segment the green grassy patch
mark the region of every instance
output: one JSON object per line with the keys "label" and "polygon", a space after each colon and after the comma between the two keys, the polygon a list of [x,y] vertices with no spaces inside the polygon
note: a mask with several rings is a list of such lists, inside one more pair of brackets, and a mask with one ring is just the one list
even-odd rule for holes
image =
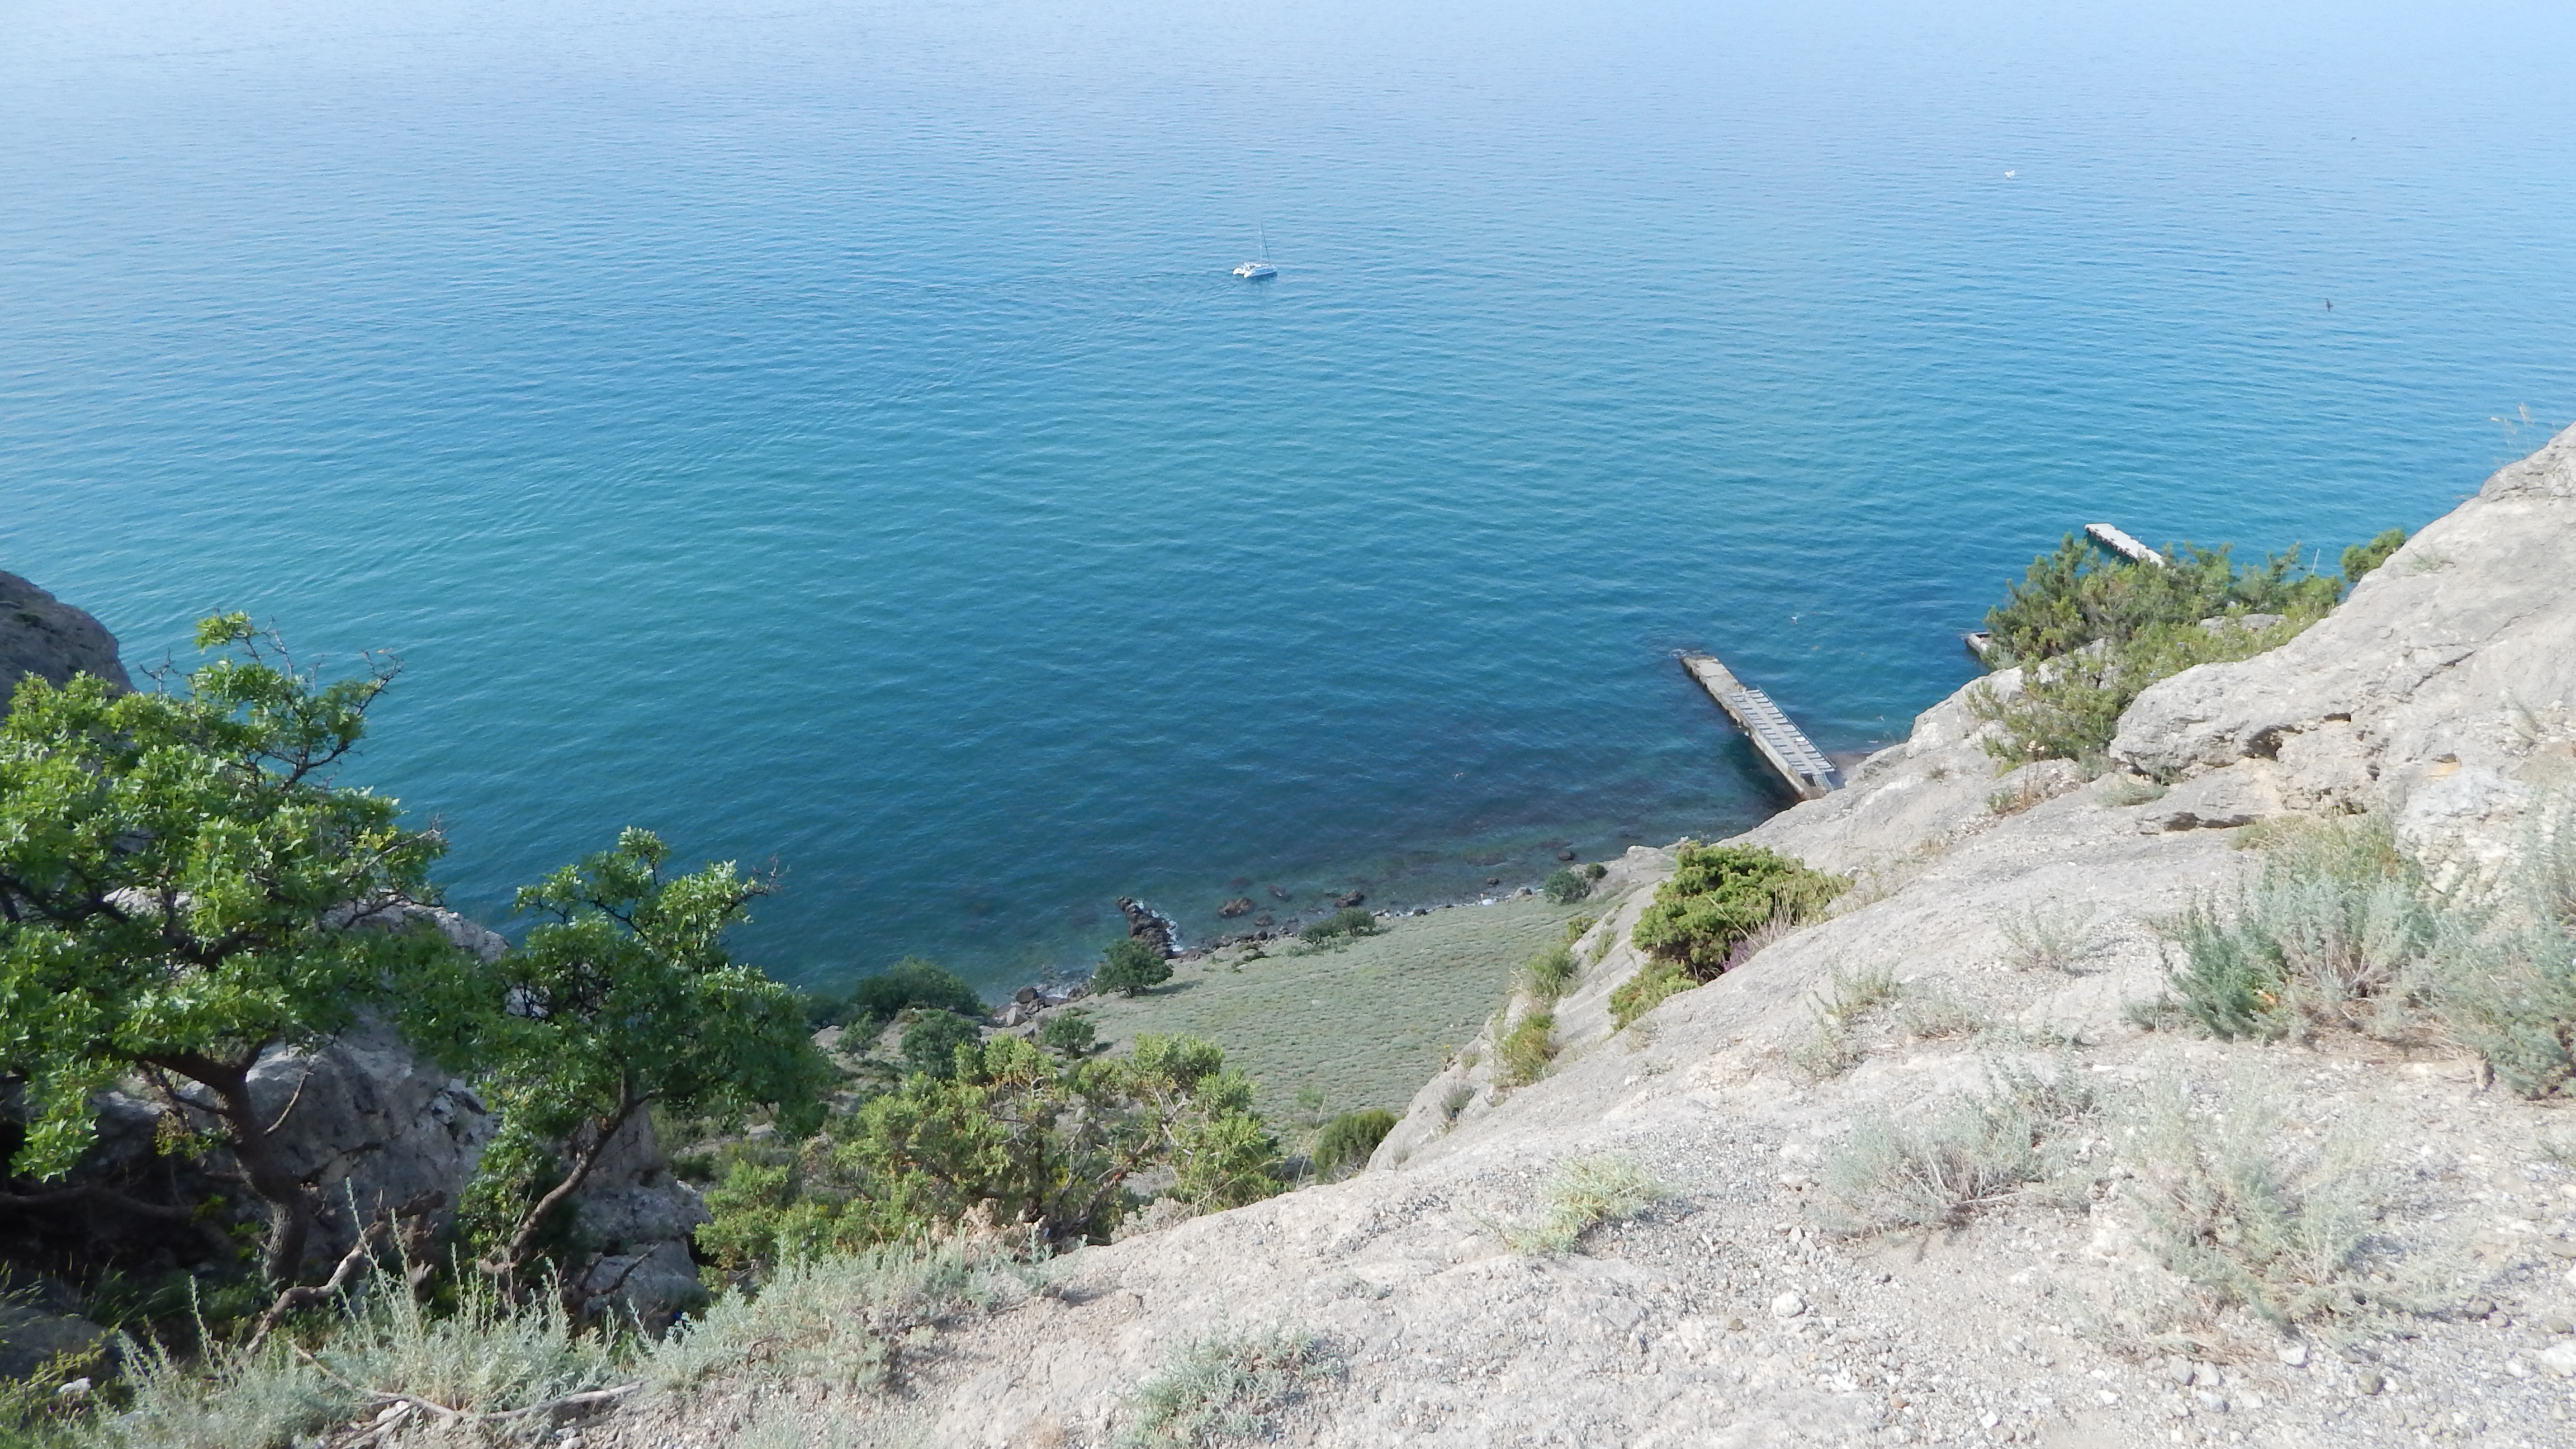
{"label": "green grassy patch", "polygon": [[1253,1077],[1263,1114],[1282,1121],[1302,1088],[1320,1092],[1328,1115],[1370,1107],[1400,1110],[1456,1049],[1471,1041],[1523,962],[1559,940],[1576,909],[1532,897],[1384,922],[1385,930],[1320,952],[1268,942],[1269,954],[1246,961],[1236,950],[1198,962],[1177,963],[1174,980],[1141,997],[1087,1002],[1100,1036],[1121,1051],[1139,1033],[1193,1035],[1222,1046],[1227,1062]]}

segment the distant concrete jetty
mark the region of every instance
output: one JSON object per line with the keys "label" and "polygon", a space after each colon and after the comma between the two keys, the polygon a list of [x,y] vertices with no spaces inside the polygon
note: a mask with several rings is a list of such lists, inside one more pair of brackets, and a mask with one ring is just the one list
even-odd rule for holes
{"label": "distant concrete jetty", "polygon": [[1677,655],[1684,667],[1722,709],[1747,734],[1759,752],[1802,799],[1819,799],[1842,784],[1835,769],[1765,693],[1741,683],[1714,655],[1685,650]]}
{"label": "distant concrete jetty", "polygon": [[2085,532],[2097,542],[2131,561],[2161,567],[2165,562],[2162,555],[2115,525],[2108,523],[2097,522],[2085,525]]}

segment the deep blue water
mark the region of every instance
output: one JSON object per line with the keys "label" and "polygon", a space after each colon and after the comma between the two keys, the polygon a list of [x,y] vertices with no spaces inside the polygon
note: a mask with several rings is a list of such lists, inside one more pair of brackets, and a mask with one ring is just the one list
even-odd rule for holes
{"label": "deep blue water", "polygon": [[[777,972],[817,982],[924,951],[997,985],[1096,948],[1131,892],[1208,931],[1235,878],[1404,904],[1537,877],[1558,840],[1591,852],[1744,826],[1777,802],[1669,651],[1713,647],[1838,751],[1883,741],[1972,672],[1955,639],[2035,550],[2097,516],[2149,537],[2328,546],[2433,517],[2576,410],[2576,90],[2564,84],[2576,13],[2560,3],[2157,5],[1814,3],[898,3],[0,0],[0,563],[95,611],[147,665],[212,609],[251,609],[310,651],[396,650],[406,671],[352,775],[446,826],[453,899],[497,915],[512,885],[643,823],[691,857],[778,863],[783,887],[741,944]],[[1264,226],[1280,276],[1234,281]]]}

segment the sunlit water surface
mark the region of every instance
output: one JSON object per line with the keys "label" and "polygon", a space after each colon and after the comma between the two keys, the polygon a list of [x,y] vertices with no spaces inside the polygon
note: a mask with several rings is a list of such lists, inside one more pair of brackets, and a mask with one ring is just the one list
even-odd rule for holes
{"label": "sunlit water surface", "polygon": [[[1881,743],[1972,673],[1955,640],[2034,551],[2095,517],[2148,536],[2330,547],[2435,516],[2576,408],[2570,11],[2561,5],[2147,5],[2080,20],[2052,4],[956,3],[12,0],[0,20],[0,561],[101,614],[139,666],[180,650],[197,614],[247,608],[311,651],[395,650],[405,671],[353,773],[449,832],[452,898],[498,919],[511,886],[643,823],[683,852],[782,872],[743,948],[779,973],[819,983],[923,951],[994,987],[1082,959],[1118,929],[1112,898],[1141,895],[1204,936],[1239,894],[1284,917],[1354,885],[1395,906],[1534,881],[1554,854],[1737,830],[1779,801],[1670,652],[1714,648],[1837,752]],[[1235,281],[1265,228],[1277,278]]]}

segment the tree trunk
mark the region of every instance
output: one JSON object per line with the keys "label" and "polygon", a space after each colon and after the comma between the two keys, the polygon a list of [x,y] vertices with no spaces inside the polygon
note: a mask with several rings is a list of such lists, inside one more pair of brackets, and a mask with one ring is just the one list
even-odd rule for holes
{"label": "tree trunk", "polygon": [[563,1180],[541,1197],[523,1218],[502,1256],[486,1266],[508,1281],[527,1269],[546,1219],[581,1190],[610,1143],[648,1099],[635,1098],[629,1088],[618,1108],[598,1125],[586,1148],[575,1141],[565,1143],[570,1166]]}
{"label": "tree trunk", "polygon": [[213,1093],[246,1184],[270,1209],[270,1232],[263,1251],[263,1272],[272,1283],[288,1284],[298,1276],[317,1214],[312,1192],[278,1158],[268,1124],[262,1121],[248,1089],[249,1060],[238,1064],[193,1056],[156,1059],[151,1063],[195,1081]]}

